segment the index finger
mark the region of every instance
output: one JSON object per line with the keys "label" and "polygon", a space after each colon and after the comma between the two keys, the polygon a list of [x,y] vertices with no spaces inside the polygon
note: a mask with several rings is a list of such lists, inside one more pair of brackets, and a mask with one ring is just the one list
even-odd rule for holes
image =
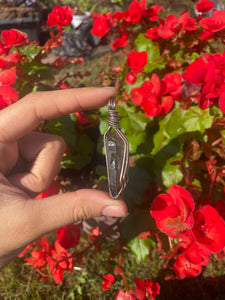
{"label": "index finger", "polygon": [[56,118],[60,116],[78,111],[97,108],[106,104],[109,98],[115,96],[116,91],[114,87],[100,88],[90,87],[92,88],[83,88],[59,90],[55,91],[35,92],[27,95],[19,101],[0,111],[0,142],[11,142],[17,140],[34,129],[44,120]]}

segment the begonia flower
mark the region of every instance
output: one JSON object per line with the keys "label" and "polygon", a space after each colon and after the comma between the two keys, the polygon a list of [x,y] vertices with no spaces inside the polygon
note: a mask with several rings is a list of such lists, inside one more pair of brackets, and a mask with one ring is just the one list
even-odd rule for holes
{"label": "begonia flower", "polygon": [[130,72],[126,74],[125,79],[125,80],[128,84],[133,85],[136,81],[137,77],[135,73],[131,72]]}
{"label": "begonia flower", "polygon": [[174,264],[174,270],[177,276],[181,279],[183,279],[187,277],[195,277],[199,275],[202,271],[202,266],[198,264],[193,264],[189,262],[189,261],[184,254],[179,254],[181,255],[178,255]]}
{"label": "begonia flower", "polygon": [[112,274],[108,274],[103,276],[102,287],[104,290],[109,290],[110,288],[112,283],[114,283],[115,279],[113,275]]}
{"label": "begonia flower", "polygon": [[75,112],[75,116],[76,115],[78,119],[77,118],[77,123],[80,125],[84,125],[90,123],[91,118],[89,117],[91,116],[86,115],[82,112]]}
{"label": "begonia flower", "polygon": [[205,18],[204,18],[199,22],[200,26],[206,30],[207,30],[213,33],[217,32],[224,29],[225,27],[225,11],[222,11],[214,10],[212,13],[213,16]]}
{"label": "begonia flower", "polygon": [[27,34],[18,30],[14,29],[9,29],[11,30],[3,30],[1,34],[2,41],[4,42],[6,46],[12,46],[24,43],[26,40],[27,42]]}
{"label": "begonia flower", "polygon": [[142,11],[144,10],[145,6],[145,2],[146,1],[142,0],[139,2],[135,0],[133,1],[132,1],[128,9],[128,15],[125,20],[127,21],[125,22],[129,22],[133,24],[134,24],[140,21],[142,17]]}
{"label": "begonia flower", "polygon": [[209,262],[209,256],[211,253],[211,251],[203,244],[196,242],[198,241],[193,241],[185,250],[183,253],[185,255],[189,262],[190,262],[193,264],[207,265]]}
{"label": "begonia flower", "polygon": [[150,211],[151,215],[155,219],[157,227],[163,232],[169,236],[174,238],[178,236],[183,231],[192,229],[194,222],[193,214],[194,208],[194,201],[192,197],[189,192],[182,187],[177,185],[172,185],[169,189],[167,194],[161,194],[157,196],[152,204]]}
{"label": "begonia flower", "polygon": [[203,244],[214,253],[221,251],[225,245],[225,222],[223,218],[219,214],[215,208],[209,205],[205,205],[196,210],[193,215],[194,217],[194,225],[192,230],[195,237],[198,242]]}
{"label": "begonia flower", "polygon": [[220,95],[218,103],[220,109],[223,114],[225,114],[225,92],[224,92]]}
{"label": "begonia flower", "polygon": [[13,69],[5,69],[0,72],[0,83],[3,85],[11,85],[15,84],[16,80],[16,71]]}
{"label": "begonia flower", "polygon": [[157,40],[159,39],[158,28],[159,27],[154,27],[150,28],[146,31],[145,36],[145,37],[153,40]]}
{"label": "begonia flower", "polygon": [[8,85],[1,85],[0,88],[0,97],[2,97],[2,101],[4,101],[7,106],[17,101],[18,101],[18,95],[16,89],[15,89],[12,87]]}
{"label": "begonia flower", "polygon": [[4,68],[7,68],[8,69],[13,67],[16,66],[19,60],[19,54],[17,53],[12,53],[4,57]]}
{"label": "begonia flower", "polygon": [[210,80],[214,77],[215,73],[215,62],[211,60],[209,61],[207,61],[201,57],[200,58],[196,60],[189,65],[186,70],[183,74],[183,78],[188,82],[198,85],[202,85],[206,82]]}
{"label": "begonia flower", "polygon": [[146,293],[148,293],[151,298],[151,299],[155,299],[160,293],[160,286],[158,283],[148,279],[144,280],[140,278],[134,278],[133,281],[134,281],[136,285],[135,294],[137,298],[137,299],[142,300],[146,299]]}
{"label": "begonia flower", "polygon": [[145,283],[147,291],[147,293],[153,298],[151,299],[155,299],[160,293],[160,287],[159,283],[148,279],[146,281],[145,279]]}
{"label": "begonia flower", "polygon": [[117,37],[111,45],[113,50],[115,50],[119,48],[121,48],[127,45],[127,43],[128,45],[130,41],[127,39],[128,35],[124,33],[125,34],[122,34],[118,39]]}
{"label": "begonia flower", "polygon": [[99,16],[94,22],[91,32],[94,35],[98,36],[98,38],[102,38],[110,29],[110,21],[111,13],[107,14],[104,14]]}
{"label": "begonia flower", "polygon": [[58,5],[53,8],[53,9],[48,15],[47,26],[52,27],[56,25],[60,28],[63,26],[67,26],[72,22],[73,16],[73,9],[67,6],[63,6],[61,7]]}
{"label": "begonia flower", "polygon": [[135,282],[136,286],[135,293],[136,297],[140,300],[144,300],[146,297],[146,290],[145,281],[140,278],[134,278],[133,281]]}
{"label": "begonia flower", "polygon": [[135,50],[131,52],[130,52],[127,59],[127,65],[131,68],[134,73],[138,73],[139,72],[145,67],[147,63],[148,57],[147,53],[145,51],[139,52]]}
{"label": "begonia flower", "polygon": [[58,229],[56,231],[57,238],[61,246],[66,249],[72,248],[76,246],[79,242],[81,233],[80,232],[80,225],[71,224],[66,226],[65,226]]}
{"label": "begonia flower", "polygon": [[205,13],[209,11],[214,7],[215,3],[212,1],[205,0],[201,0],[197,2],[196,5],[196,10],[201,13]]}

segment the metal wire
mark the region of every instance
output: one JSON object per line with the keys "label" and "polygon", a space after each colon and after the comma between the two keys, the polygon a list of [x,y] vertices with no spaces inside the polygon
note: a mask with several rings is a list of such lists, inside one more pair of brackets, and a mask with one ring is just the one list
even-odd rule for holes
{"label": "metal wire", "polygon": [[115,109],[116,105],[115,104],[115,100],[114,98],[110,98],[109,102],[108,117],[108,123],[109,127],[111,127],[115,129],[120,129],[119,119],[117,110]]}
{"label": "metal wire", "polygon": [[[109,98],[108,109],[108,123],[109,127],[105,133],[104,138],[105,147],[106,151],[106,161],[108,178],[109,192],[112,198],[117,199],[123,191],[127,185],[128,181],[129,158],[129,143],[127,138],[124,133],[120,130],[120,127],[118,113],[116,109],[115,100],[116,99],[112,98],[110,100]],[[111,188],[111,184],[110,179],[112,174],[112,170],[108,167],[110,159],[110,155],[108,152],[107,139],[112,131],[115,131],[116,136],[120,137],[119,138],[116,143],[118,143],[119,148],[122,147],[123,149],[122,153],[120,153],[119,158],[117,155],[117,160],[121,161],[120,165],[120,169],[117,176],[118,176],[119,180],[118,181],[118,189],[116,195],[115,192]]]}

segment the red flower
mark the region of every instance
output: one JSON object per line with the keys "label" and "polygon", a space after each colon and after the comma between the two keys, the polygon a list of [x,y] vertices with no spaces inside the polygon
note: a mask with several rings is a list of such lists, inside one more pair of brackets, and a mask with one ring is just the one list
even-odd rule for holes
{"label": "red flower", "polygon": [[9,49],[6,49],[5,45],[1,42],[1,39],[0,41],[0,55],[8,54]]}
{"label": "red flower", "polygon": [[6,105],[7,106],[17,101],[18,101],[18,97],[16,89],[13,88],[8,85],[3,85],[1,86],[0,87],[0,96],[2,99],[1,103],[2,102],[4,102]]}
{"label": "red flower", "polygon": [[206,40],[211,38],[212,36],[212,32],[205,30],[206,31],[202,31],[200,34],[200,39],[202,40]]}
{"label": "red flower", "polygon": [[7,68],[8,69],[13,67],[16,66],[19,60],[19,54],[15,53],[12,53],[10,54],[5,57],[4,57],[3,61],[4,59],[4,68]]}
{"label": "red flower", "polygon": [[154,299],[160,294],[160,287],[159,283],[147,279],[145,282],[146,288],[149,295]]}
{"label": "red flower", "polygon": [[27,37],[26,33],[19,31],[15,29],[11,29],[9,30],[3,30],[1,34],[1,37],[6,46],[10,46],[17,45],[23,43],[27,40]]}
{"label": "red flower", "polygon": [[190,263],[189,261],[184,254],[180,254],[179,256],[178,254],[176,261],[174,265],[174,270],[177,276],[181,279],[183,279],[187,277],[194,277],[198,276],[201,272],[202,270],[202,266],[197,264],[198,265]]}
{"label": "red flower", "polygon": [[212,12],[213,16],[212,17],[208,17],[201,20],[200,21],[199,23],[204,29],[209,31],[213,33],[224,29],[225,27],[225,11],[219,11],[215,10]]}
{"label": "red flower", "polygon": [[78,124],[82,125],[86,124],[90,122],[90,116],[86,115],[82,112],[75,112],[75,115],[78,117],[77,122]]}
{"label": "red flower", "polygon": [[169,112],[173,106],[174,102],[172,96],[165,96],[163,97],[162,98],[162,102],[160,106],[160,111],[159,116],[163,116]]}
{"label": "red flower", "polygon": [[152,39],[153,40],[158,40],[159,38],[158,29],[160,28],[156,27],[155,27],[148,29],[145,34],[145,37],[148,38]]}
{"label": "red flower", "polygon": [[141,106],[144,110],[145,111],[145,115],[147,118],[157,116],[161,111],[161,104],[158,99],[156,95],[154,93],[150,93],[144,97]]}
{"label": "red flower", "polygon": [[186,257],[190,263],[198,265],[207,265],[209,262],[209,256],[211,253],[211,251],[206,247],[202,244],[197,242],[198,241],[193,241],[185,250],[183,253]]}
{"label": "red flower", "polygon": [[127,61],[127,65],[131,68],[134,73],[137,73],[143,69],[147,63],[148,57],[147,53],[144,51],[140,52],[133,50],[128,56]]}
{"label": "red flower", "polygon": [[127,39],[128,35],[124,33],[125,34],[123,34],[118,38],[116,38],[114,42],[111,45],[114,51],[115,50],[119,48],[121,48],[127,45],[127,43],[128,45],[130,41]]}
{"label": "red flower", "polygon": [[66,249],[72,248],[76,246],[79,242],[80,238],[80,225],[77,225],[71,224],[66,226],[65,226],[58,229],[57,230],[56,232],[58,241],[59,241],[60,245]]}
{"label": "red flower", "polygon": [[154,22],[158,20],[159,17],[158,17],[157,13],[161,11],[163,7],[164,6],[153,5],[149,8],[146,8],[143,12],[143,16],[147,16],[148,17],[150,21]]}
{"label": "red flower", "polygon": [[110,21],[111,13],[107,14],[109,15],[104,14],[99,16],[94,22],[91,33],[94,35],[99,36],[97,37],[102,38],[110,29]]}
{"label": "red flower", "polygon": [[188,18],[186,24],[184,24],[184,29],[187,31],[191,31],[193,32],[198,30],[198,26],[196,24],[196,20],[193,18]]}
{"label": "red flower", "polygon": [[136,300],[136,296],[135,298],[134,294],[129,293],[131,292],[128,293],[120,290],[116,295],[115,298],[115,300]]}
{"label": "red flower", "polygon": [[201,13],[205,13],[209,11],[213,8],[215,3],[212,1],[204,0],[200,0],[200,1],[196,3],[196,10]]}
{"label": "red flower", "polygon": [[130,72],[126,74],[125,80],[128,84],[133,85],[136,81],[137,77],[135,73]]}
{"label": "red flower", "polygon": [[39,269],[43,270],[44,268],[47,264],[47,259],[51,252],[52,248],[47,239],[46,236],[44,236],[38,240],[37,245],[34,250],[31,251],[31,257],[29,257],[25,259],[26,263],[30,264],[38,268]]}
{"label": "red flower", "polygon": [[215,65],[214,61],[205,61],[207,60],[201,57],[189,65],[186,70],[183,74],[183,78],[188,82],[199,85],[202,85],[206,82],[210,80],[214,77],[215,73]]}
{"label": "red flower", "polygon": [[220,96],[225,89],[225,85],[223,76],[218,75],[216,76],[205,84],[202,89],[202,94],[205,94],[207,98],[215,98]]}
{"label": "red flower", "polygon": [[61,6],[55,6],[53,10],[49,13],[47,22],[47,26],[52,27],[56,25],[58,25],[58,28],[61,28],[62,26],[66,26],[70,24],[72,22],[73,16],[73,9],[67,6],[60,7]]}
{"label": "red flower", "polygon": [[[145,1],[143,1],[143,0],[139,2],[135,0],[133,1],[132,1],[128,9],[128,15],[125,20],[130,23],[134,24],[140,21],[142,17],[142,10],[144,9],[145,5]],[[143,6],[144,4],[144,8]]]}
{"label": "red flower", "polygon": [[180,186],[176,185],[172,185],[168,190],[168,194],[164,194],[158,195],[153,203],[150,211],[152,216],[155,220],[158,228],[169,236],[174,238],[178,236],[182,232],[186,230],[190,230],[194,224],[194,220],[192,212],[194,211],[194,201],[191,195],[185,189]]}
{"label": "red flower", "polygon": [[220,95],[218,105],[219,103],[219,107],[222,113],[225,114],[225,92],[224,92]]}
{"label": "red flower", "polygon": [[4,67],[5,63],[4,59],[0,58],[0,68],[2,69]]}
{"label": "red flower", "polygon": [[0,110],[7,107],[7,104],[4,100],[2,96],[0,94]]}
{"label": "red flower", "polygon": [[139,278],[134,278],[133,281],[135,282],[136,286],[135,293],[136,297],[140,300],[144,300],[146,297],[146,292],[145,281]]}
{"label": "red flower", "polygon": [[163,88],[162,93],[163,95],[168,94],[175,96],[179,95],[180,96],[182,88],[182,78],[180,74],[176,73],[167,73],[162,80],[162,86],[163,84],[162,90]]}
{"label": "red flower", "polygon": [[67,257],[72,255],[71,254],[67,252],[67,250],[60,245],[58,240],[56,240],[54,244],[55,249],[52,249],[47,259],[47,263],[49,264],[49,269],[53,276],[54,281],[58,284],[62,281],[64,276],[63,271],[67,269],[69,273],[71,273],[73,269],[73,258],[69,258]]}
{"label": "red flower", "polygon": [[16,71],[13,69],[7,69],[0,72],[0,83],[3,85],[11,85],[15,84],[16,80]]}
{"label": "red flower", "polygon": [[108,274],[103,276],[102,287],[104,290],[109,290],[111,286],[111,285],[115,280],[114,276],[112,274]]}
{"label": "red flower", "polygon": [[136,286],[135,293],[136,297],[140,300],[142,300],[146,299],[146,293],[147,291],[150,297],[151,295],[151,299],[155,299],[160,293],[160,285],[156,282],[149,280],[150,279],[143,280],[139,278],[134,278],[133,281],[135,282]]}
{"label": "red flower", "polygon": [[209,205],[206,205],[199,208],[199,209],[194,212],[194,221],[195,219],[194,225],[192,230],[195,237],[198,242],[203,244],[214,253],[221,251],[224,248],[225,244],[225,222],[221,216],[219,214],[216,209]]}

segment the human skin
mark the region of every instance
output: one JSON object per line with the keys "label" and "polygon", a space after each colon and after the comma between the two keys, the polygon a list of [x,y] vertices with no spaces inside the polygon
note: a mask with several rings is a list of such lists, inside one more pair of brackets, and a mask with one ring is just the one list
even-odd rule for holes
{"label": "human skin", "polygon": [[44,120],[55,118],[67,114],[100,107],[105,105],[110,97],[115,96],[116,89],[110,88],[86,88],[70,89],[47,92],[37,92],[29,94],[19,101],[0,111],[0,235],[1,239],[0,250],[0,268],[4,267],[16,257],[28,244],[51,231],[80,220],[103,215],[109,216],[122,217],[127,214],[127,207],[123,200],[113,200],[108,193],[99,190],[83,189],[72,192],[64,193],[41,199],[32,199],[39,193],[46,189],[60,170],[60,162],[65,149],[65,143],[61,137],[34,131],[40,124]]}

